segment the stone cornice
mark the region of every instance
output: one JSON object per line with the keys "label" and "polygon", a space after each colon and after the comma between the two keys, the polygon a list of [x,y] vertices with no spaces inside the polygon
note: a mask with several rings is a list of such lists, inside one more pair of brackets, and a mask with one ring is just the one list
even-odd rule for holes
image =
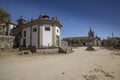
{"label": "stone cornice", "polygon": [[17,28],[22,28],[20,29],[26,28],[31,26],[38,25],[49,24],[58,26],[60,29],[62,26],[59,21],[51,20],[39,19],[35,19],[37,20],[34,20],[30,22],[20,25],[17,25]]}

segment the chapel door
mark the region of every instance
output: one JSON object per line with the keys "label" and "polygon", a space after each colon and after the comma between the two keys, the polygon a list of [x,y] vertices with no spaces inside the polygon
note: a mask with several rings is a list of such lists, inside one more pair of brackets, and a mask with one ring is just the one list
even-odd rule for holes
{"label": "chapel door", "polygon": [[26,39],[23,39],[23,46],[26,47]]}

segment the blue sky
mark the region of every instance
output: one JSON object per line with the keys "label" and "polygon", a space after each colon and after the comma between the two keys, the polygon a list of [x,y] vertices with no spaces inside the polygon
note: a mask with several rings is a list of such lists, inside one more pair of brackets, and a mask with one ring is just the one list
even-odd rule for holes
{"label": "blue sky", "polygon": [[38,17],[40,13],[49,15],[51,17],[56,15],[63,26],[61,29],[61,36],[64,37],[69,37],[82,36],[86,36],[88,35],[88,31],[90,26],[94,29],[96,36],[96,34],[102,38],[105,38],[112,35],[112,31],[114,34],[114,36],[119,36],[120,38],[120,0],[0,0],[0,8],[2,8],[11,14],[12,20],[12,22],[16,23],[16,20],[20,17],[18,16],[23,16],[27,21],[31,19],[32,15],[34,19],[38,18]]}

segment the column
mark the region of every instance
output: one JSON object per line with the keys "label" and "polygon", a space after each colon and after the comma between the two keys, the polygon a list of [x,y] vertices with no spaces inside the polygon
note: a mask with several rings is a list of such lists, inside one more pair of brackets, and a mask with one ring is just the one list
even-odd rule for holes
{"label": "column", "polygon": [[40,36],[39,34],[40,37],[39,36],[40,41],[40,47],[43,47],[43,26],[39,26],[40,28],[39,27],[40,32]]}
{"label": "column", "polygon": [[30,44],[32,47],[32,25],[30,28]]}
{"label": "column", "polygon": [[54,26],[52,26],[52,46],[55,47],[56,47],[56,27]]}
{"label": "column", "polygon": [[40,25],[38,25],[38,49],[40,46]]}

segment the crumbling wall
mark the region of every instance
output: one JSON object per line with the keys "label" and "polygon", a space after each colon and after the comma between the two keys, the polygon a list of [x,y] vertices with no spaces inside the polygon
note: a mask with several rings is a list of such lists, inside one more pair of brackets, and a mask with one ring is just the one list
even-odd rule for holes
{"label": "crumbling wall", "polygon": [[8,49],[13,47],[15,38],[16,37],[12,36],[0,35],[0,49]]}
{"label": "crumbling wall", "polygon": [[6,29],[7,31],[6,26],[6,25],[7,24],[3,23],[1,24],[0,25],[0,35],[6,35]]}

